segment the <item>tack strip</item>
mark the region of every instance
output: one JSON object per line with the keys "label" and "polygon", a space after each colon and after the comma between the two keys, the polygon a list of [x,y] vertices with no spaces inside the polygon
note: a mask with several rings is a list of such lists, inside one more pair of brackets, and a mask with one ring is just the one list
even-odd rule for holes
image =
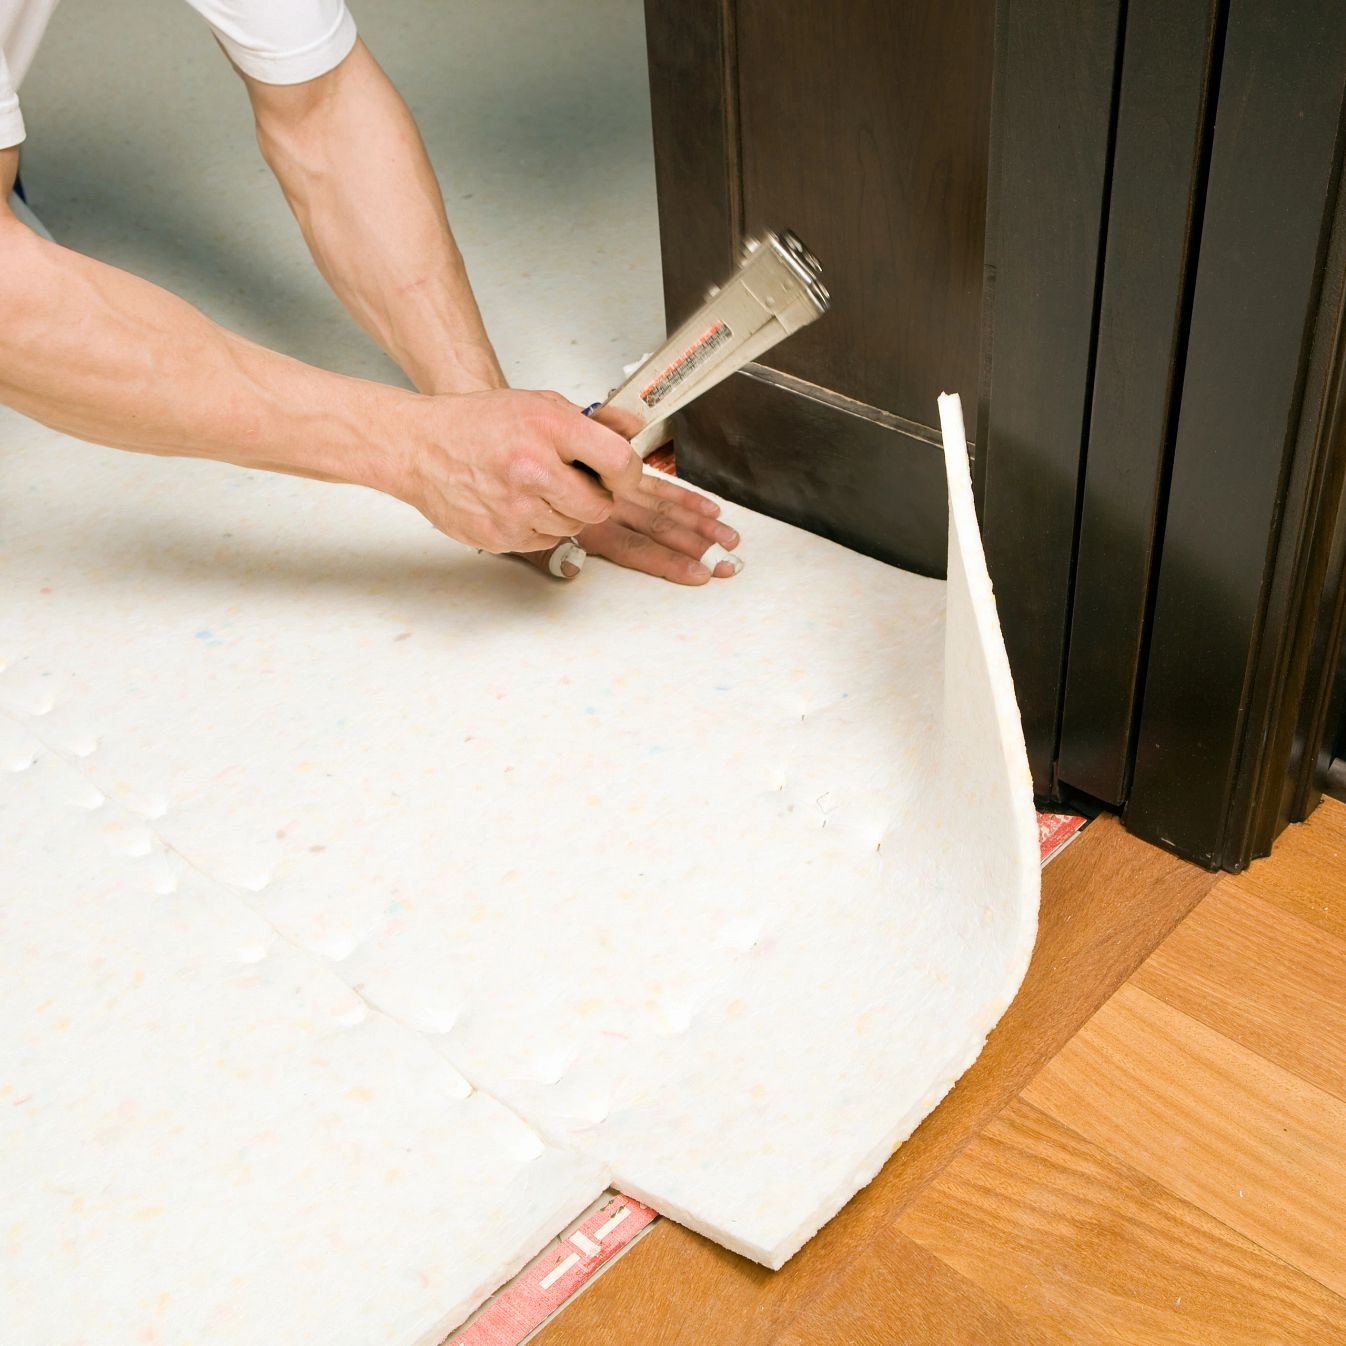
{"label": "tack strip", "polygon": [[565,1235],[536,1258],[498,1294],[486,1304],[464,1329],[450,1338],[447,1346],[519,1346],[659,1217],[654,1210],[622,1194],[614,1194],[604,1199]]}
{"label": "tack strip", "polygon": [[1044,865],[1075,839],[1087,822],[1086,818],[1074,815],[1038,812],[1038,825],[1041,863]]}

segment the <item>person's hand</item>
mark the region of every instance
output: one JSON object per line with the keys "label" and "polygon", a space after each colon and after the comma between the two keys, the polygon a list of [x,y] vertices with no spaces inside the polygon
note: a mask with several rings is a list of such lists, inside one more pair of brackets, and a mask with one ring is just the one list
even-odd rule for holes
{"label": "person's hand", "polygon": [[[580,410],[557,393],[503,390],[461,395],[412,398],[408,416],[398,425],[397,469],[389,491],[413,505],[442,532],[473,547],[493,553],[538,551],[607,522],[614,511],[614,495],[639,499],[643,488],[640,459],[622,436],[584,416]],[[585,464],[596,476],[580,471],[574,464]]]}
{"label": "person's hand", "polygon": [[[617,564],[680,584],[695,586],[707,583],[712,577],[728,578],[742,571],[742,560],[724,554],[739,545],[739,533],[719,520],[719,504],[664,477],[643,474],[631,489],[619,489],[609,516],[580,530],[574,538],[585,553],[600,556]],[[538,568],[571,580],[580,570],[564,549],[548,548],[524,556]],[[605,406],[593,416],[627,438],[641,430],[639,420]]]}
{"label": "person's hand", "polygon": [[728,578],[742,570],[742,561],[718,552],[706,553],[716,543],[727,552],[738,546],[739,533],[719,520],[719,504],[666,478],[644,474],[636,490],[619,492],[607,519],[580,530],[576,540],[585,551],[633,569],[685,585],[701,585],[715,577]]}

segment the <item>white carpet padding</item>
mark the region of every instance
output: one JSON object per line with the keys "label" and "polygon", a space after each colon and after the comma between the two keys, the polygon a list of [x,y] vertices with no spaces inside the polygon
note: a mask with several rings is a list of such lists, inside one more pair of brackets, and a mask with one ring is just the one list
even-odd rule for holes
{"label": "white carpet padding", "polygon": [[1034,937],[1038,894],[1036,832],[1023,743],[977,532],[956,399],[945,399],[951,516],[949,584],[905,574],[785,525],[729,507],[748,567],[736,579],[689,591],[596,563],[573,585],[447,543],[404,506],[359,490],[89,448],[7,415],[0,420],[4,590],[0,605],[3,881],[0,921],[0,1171],[8,1256],[0,1273],[0,1317],[27,1346],[81,1340],[242,1341],[398,1346],[437,1339],[609,1181],[731,1249],[778,1267],[866,1181],[969,1066],[1021,982]]}

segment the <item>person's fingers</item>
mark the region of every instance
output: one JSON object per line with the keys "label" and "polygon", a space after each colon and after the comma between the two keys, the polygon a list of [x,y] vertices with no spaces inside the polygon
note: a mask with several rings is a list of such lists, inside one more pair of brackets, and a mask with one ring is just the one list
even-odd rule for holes
{"label": "person's fingers", "polygon": [[573,539],[567,539],[548,549],[530,552],[512,553],[517,557],[542,572],[557,578],[569,580],[579,575],[586,552]]}
{"label": "person's fingers", "polygon": [[690,512],[671,500],[665,499],[646,504],[647,497],[618,500],[613,507],[612,520],[655,537],[665,544],[699,557],[711,543],[717,543],[726,550],[731,550],[739,544],[740,536],[735,529],[715,518]]}
{"label": "person's fingers", "polygon": [[559,415],[550,412],[533,418],[528,427],[532,440],[507,458],[504,482],[514,496],[516,506],[530,507],[529,496],[540,506],[554,510],[569,520],[568,533],[606,519],[611,511],[612,496],[595,476],[574,470],[573,459],[565,450],[566,437],[574,425],[615,440],[622,452],[629,453],[629,446],[609,432],[590,426],[574,407],[555,393],[528,394],[536,411],[537,401],[554,401],[565,411]]}
{"label": "person's fingers", "polygon": [[534,531],[523,536],[518,543],[509,549],[513,553],[528,554],[538,552],[549,552],[561,543],[570,540],[570,535],[558,535]]}
{"label": "person's fingers", "polygon": [[613,497],[597,480],[568,466],[558,465],[548,482],[542,496],[552,508],[579,521],[581,526],[602,522],[608,518],[613,508]]}
{"label": "person's fingers", "polygon": [[693,528],[683,526],[666,517],[660,517],[647,510],[629,509],[614,517],[612,521],[637,533],[645,535],[665,547],[699,560],[712,541]]}
{"label": "person's fingers", "polygon": [[632,413],[605,406],[592,413],[592,420],[609,428],[630,441],[642,428],[640,419]]}
{"label": "person's fingers", "polygon": [[719,516],[721,509],[719,503],[687,488],[668,478],[643,473],[639,494],[655,500],[666,500],[692,512],[712,517]]}
{"label": "person's fingers", "polygon": [[610,484],[559,462],[540,493],[560,513],[582,520],[586,525],[605,521],[612,512],[614,498]]}
{"label": "person's fingers", "polygon": [[582,530],[592,520],[583,520],[557,509],[546,500],[538,501],[538,508],[531,521],[534,527],[538,532],[563,538],[573,536]]}
{"label": "person's fingers", "polygon": [[[640,458],[621,435],[576,412],[575,416],[559,423],[557,449],[564,462],[585,465],[598,475],[605,487],[613,493],[633,493],[639,486],[643,472]],[[578,481],[583,479],[582,474],[575,474]]]}
{"label": "person's fingers", "polygon": [[698,586],[707,583],[711,577],[711,571],[692,556],[666,546],[647,535],[613,522],[607,522],[587,530],[584,541],[586,549],[592,554],[601,556],[620,565],[680,584]]}
{"label": "person's fingers", "polygon": [[728,552],[718,544],[713,544],[698,558],[703,566],[711,569],[716,578],[730,578],[742,572],[744,563],[742,559]]}

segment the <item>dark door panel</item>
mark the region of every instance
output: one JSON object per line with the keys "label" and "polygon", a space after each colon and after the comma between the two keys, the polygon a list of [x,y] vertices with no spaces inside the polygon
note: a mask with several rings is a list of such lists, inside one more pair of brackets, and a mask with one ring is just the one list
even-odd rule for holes
{"label": "dark door panel", "polygon": [[813,0],[688,0],[676,5],[646,2],[667,314],[671,324],[685,316],[731,264],[744,237],[761,229],[793,228],[821,259],[833,303],[828,315],[767,354],[764,368],[734,378],[678,420],[678,467],[688,478],[874,555],[929,573],[943,573],[946,495],[934,437],[939,392],[961,392],[971,434],[975,419],[994,5],[988,0],[956,0],[943,6],[871,0],[829,6]]}
{"label": "dark door panel", "polygon": [[823,6],[812,0],[737,0],[736,15],[743,213],[747,230],[787,226],[799,233],[823,262],[835,308],[826,320],[768,355],[765,364],[868,405],[925,425],[936,424],[936,397],[948,388],[962,392],[973,438],[986,185],[993,5],[983,0],[954,0],[938,5],[862,0]]}

